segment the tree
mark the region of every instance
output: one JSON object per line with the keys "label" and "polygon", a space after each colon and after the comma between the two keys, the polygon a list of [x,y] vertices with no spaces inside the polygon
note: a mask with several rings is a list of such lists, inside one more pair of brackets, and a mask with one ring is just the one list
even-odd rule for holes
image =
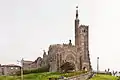
{"label": "tree", "polygon": [[105,72],[108,72],[106,70],[105,68]]}

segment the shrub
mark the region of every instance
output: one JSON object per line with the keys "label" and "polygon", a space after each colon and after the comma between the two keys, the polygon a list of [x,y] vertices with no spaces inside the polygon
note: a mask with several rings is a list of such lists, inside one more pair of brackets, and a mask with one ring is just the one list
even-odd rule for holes
{"label": "shrub", "polygon": [[[49,66],[46,66],[41,68],[29,70],[23,70],[23,74],[24,74],[37,73],[48,72],[49,70]],[[15,75],[19,75],[17,76],[21,75],[21,71],[19,71],[15,73],[17,74]]]}

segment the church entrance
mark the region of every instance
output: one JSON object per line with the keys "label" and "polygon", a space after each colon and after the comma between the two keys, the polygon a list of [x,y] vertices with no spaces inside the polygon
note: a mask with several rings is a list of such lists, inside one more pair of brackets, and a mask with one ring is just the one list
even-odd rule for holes
{"label": "church entrance", "polygon": [[87,68],[85,67],[82,68],[84,69],[82,70],[87,71]]}
{"label": "church entrance", "polygon": [[61,72],[73,72],[75,69],[75,64],[70,62],[67,62],[63,64],[60,68],[61,68]]}

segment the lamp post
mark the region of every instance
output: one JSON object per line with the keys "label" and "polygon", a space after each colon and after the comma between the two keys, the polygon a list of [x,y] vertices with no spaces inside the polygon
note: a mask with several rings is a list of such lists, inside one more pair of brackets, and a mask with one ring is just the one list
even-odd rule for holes
{"label": "lamp post", "polygon": [[97,74],[99,71],[99,57],[97,57]]}
{"label": "lamp post", "polygon": [[23,80],[23,57],[21,61],[16,60],[18,61],[16,62],[20,62],[21,64],[21,70],[20,68],[21,76],[21,80]]}

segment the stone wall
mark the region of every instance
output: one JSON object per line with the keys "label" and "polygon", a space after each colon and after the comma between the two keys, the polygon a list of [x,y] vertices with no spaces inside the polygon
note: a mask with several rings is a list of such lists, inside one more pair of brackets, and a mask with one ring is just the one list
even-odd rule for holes
{"label": "stone wall", "polygon": [[88,80],[89,78],[92,74],[91,72],[87,72],[89,73],[82,74],[78,76],[71,77],[64,79],[58,79],[61,80]]}
{"label": "stone wall", "polygon": [[[48,53],[49,62],[48,60],[49,63],[47,64],[50,64],[50,72],[53,71],[51,72],[56,71],[62,71],[60,67],[66,63],[67,62],[75,64],[75,68],[74,70],[78,71],[76,70],[81,70],[85,68],[87,71],[90,70],[90,61],[88,53],[89,54],[87,51],[88,51],[88,48],[85,48],[83,51],[83,53],[81,49],[79,51],[77,47],[69,43],[70,44],[60,44],[50,45]],[[82,47],[84,48],[84,44]]]}
{"label": "stone wall", "polygon": [[0,75],[2,75],[3,74],[2,69],[0,66]]}
{"label": "stone wall", "polygon": [[16,72],[20,71],[20,66],[10,65],[2,65],[4,66],[0,66],[0,75],[12,75],[16,74]]}
{"label": "stone wall", "polygon": [[50,66],[50,72],[53,71],[51,72],[62,71],[61,68],[61,66],[68,62],[71,63],[73,63],[75,66],[75,71],[77,67],[77,62],[76,64],[77,60],[76,57],[77,57],[76,53],[77,55],[77,51],[76,47],[71,44],[57,44],[55,45],[50,45],[49,49],[48,53],[49,52],[48,54]]}

